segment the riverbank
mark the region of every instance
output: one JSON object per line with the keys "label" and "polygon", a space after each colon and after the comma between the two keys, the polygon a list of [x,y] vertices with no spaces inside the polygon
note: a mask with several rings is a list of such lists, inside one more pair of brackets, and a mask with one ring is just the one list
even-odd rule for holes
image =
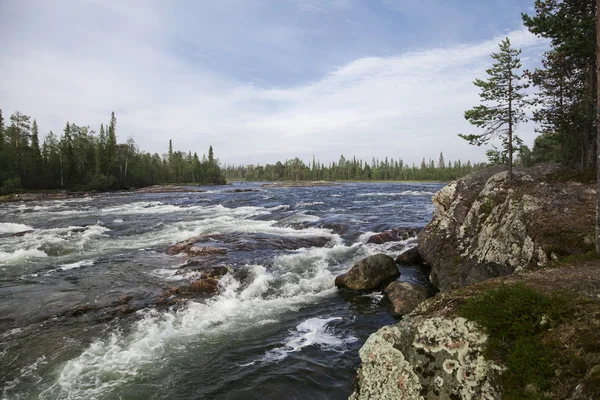
{"label": "riverbank", "polygon": [[600,283],[600,261],[593,250],[595,191],[595,184],[557,179],[557,165],[544,165],[530,169],[516,169],[514,182],[508,183],[502,167],[483,170],[451,183],[434,196],[435,213],[432,220],[418,235],[419,254],[431,269],[431,282],[442,292],[422,303],[398,323],[382,329],[370,337],[360,351],[362,363],[358,373],[358,383],[352,399],[440,398],[577,399],[594,399],[600,396]]}

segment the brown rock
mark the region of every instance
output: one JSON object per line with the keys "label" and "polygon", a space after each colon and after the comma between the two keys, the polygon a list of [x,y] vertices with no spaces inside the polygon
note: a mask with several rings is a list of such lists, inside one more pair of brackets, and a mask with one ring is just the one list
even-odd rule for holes
{"label": "brown rock", "polygon": [[204,279],[200,279],[192,283],[189,287],[190,291],[198,293],[213,294],[217,293],[219,289],[218,280],[213,278],[206,278]]}
{"label": "brown rock", "polygon": [[378,234],[372,236],[368,239],[367,243],[383,244],[384,243],[394,241],[400,241],[409,239],[417,236],[421,228],[411,227],[401,227],[384,231]]}
{"label": "brown rock", "polygon": [[209,246],[192,246],[187,249],[187,252],[191,257],[195,257],[207,255],[222,254],[226,254],[226,249]]}
{"label": "brown rock", "polygon": [[396,261],[396,263],[407,265],[413,265],[418,264],[422,262],[421,256],[419,254],[418,249],[417,247],[413,247],[397,256]]}
{"label": "brown rock", "polygon": [[386,287],[384,291],[392,304],[393,310],[392,314],[399,316],[408,314],[414,310],[420,303],[430,297],[429,291],[424,286],[407,282],[401,282],[395,281]]}
{"label": "brown rock", "polygon": [[370,290],[377,289],[389,282],[394,280],[400,276],[400,273],[393,258],[383,254],[375,254],[359,261],[346,273],[336,277],[335,286],[356,290]]}

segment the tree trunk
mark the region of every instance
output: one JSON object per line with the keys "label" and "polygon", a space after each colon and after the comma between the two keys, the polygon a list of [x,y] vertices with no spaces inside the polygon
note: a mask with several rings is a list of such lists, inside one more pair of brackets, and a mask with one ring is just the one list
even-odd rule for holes
{"label": "tree trunk", "polygon": [[508,125],[508,151],[509,155],[508,166],[508,182],[512,184],[513,156],[513,129],[512,106],[512,91],[513,87],[512,80],[512,70],[509,71],[508,104],[508,112],[509,116]]}
{"label": "tree trunk", "polygon": [[[597,85],[596,110],[596,130],[597,150],[597,180],[596,219],[596,250],[599,255],[600,253],[600,100],[600,84]],[[600,0],[597,0],[596,25],[596,66],[597,64],[596,72],[598,76],[597,82],[600,82]]]}

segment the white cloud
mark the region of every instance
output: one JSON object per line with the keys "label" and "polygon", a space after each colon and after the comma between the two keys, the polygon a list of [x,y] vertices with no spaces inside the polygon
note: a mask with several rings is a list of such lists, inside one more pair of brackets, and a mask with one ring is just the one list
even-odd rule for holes
{"label": "white cloud", "polygon": [[[72,10],[73,15],[60,16],[61,9],[44,8],[22,24],[21,36],[0,30],[3,61],[0,65],[0,105],[7,113],[18,109],[37,118],[42,130],[60,131],[66,120],[95,127],[106,121],[113,110],[117,113],[120,140],[133,136],[141,149],[161,153],[166,151],[168,139],[172,139],[176,149],[203,152],[212,144],[218,157],[225,162],[263,163],[298,156],[307,161],[315,154],[322,161],[338,160],[340,154],[366,159],[388,156],[418,163],[424,157],[435,158],[443,150],[446,160],[483,160],[483,149],[469,146],[455,134],[476,131],[463,120],[463,111],[478,103],[477,90],[472,84],[474,77],[481,77],[490,63],[489,54],[497,49],[499,37],[479,43],[405,53],[390,57],[363,57],[332,70],[321,78],[287,87],[279,83],[255,84],[244,82],[197,59],[194,55],[220,48],[223,52],[245,52],[226,31],[222,26],[210,45],[193,36],[208,31],[189,25],[180,27],[161,3],[101,2],[94,0]],[[286,46],[303,46],[302,31],[274,22],[258,32],[248,33],[257,41],[278,50]],[[524,48],[524,53],[539,54],[545,45],[543,41],[521,29],[509,33],[514,46]],[[533,140],[532,128],[528,125],[520,134],[528,144]],[[303,12],[316,11],[315,2],[305,0]],[[243,12],[238,10],[231,20],[244,23]],[[20,21],[22,11],[14,9],[11,16]]]}

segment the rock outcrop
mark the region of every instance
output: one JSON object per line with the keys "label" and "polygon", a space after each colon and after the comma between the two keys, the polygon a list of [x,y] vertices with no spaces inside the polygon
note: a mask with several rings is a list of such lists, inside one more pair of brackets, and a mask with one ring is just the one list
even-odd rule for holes
{"label": "rock outcrop", "polygon": [[429,291],[422,285],[406,282],[395,281],[387,286],[384,291],[392,305],[393,315],[400,316],[408,314],[414,310],[420,303],[430,297]]}
{"label": "rock outcrop", "polygon": [[512,185],[507,182],[507,173],[503,167],[493,167],[471,174],[448,185],[432,198],[435,208],[433,219],[418,235],[419,251],[424,261],[432,267],[430,277],[433,285],[444,291],[491,278],[546,266],[552,260],[564,256],[583,253],[593,249],[595,191],[593,185],[576,182],[559,182],[552,178],[552,173],[556,172],[557,167],[546,165],[528,169],[515,169]]}
{"label": "rock outcrop", "polygon": [[383,254],[376,254],[360,260],[346,273],[338,276],[335,280],[335,286],[355,290],[372,290],[381,288],[393,281],[401,275],[393,258]]}
{"label": "rock outcrop", "polygon": [[358,381],[356,390],[349,398],[353,400],[370,399],[386,400],[411,399],[499,399],[498,390],[493,383],[501,368],[483,358],[483,351],[487,336],[472,322],[460,317],[453,318],[437,317],[410,316],[398,324],[384,327],[370,337],[360,350],[361,366],[358,372]]}
{"label": "rock outcrop", "polygon": [[[449,292],[442,293],[422,303],[410,314],[394,325],[384,327],[370,336],[359,352],[361,363],[357,376],[356,390],[349,399],[458,399],[538,398],[584,400],[600,398],[600,338],[597,334],[600,322],[600,259],[556,268],[520,273],[493,279]],[[515,387],[513,382],[511,397],[505,397],[504,377],[509,373],[536,376],[540,367],[535,363],[515,365],[525,370],[510,371],[509,366],[496,356],[492,359],[486,349],[492,338],[479,324],[461,316],[461,310],[471,298],[486,298],[492,290],[523,285],[546,297],[559,293],[568,305],[560,319],[549,319],[545,313],[539,314],[539,303],[533,302],[526,321],[538,321],[534,334],[539,335],[533,343],[535,349],[544,348],[549,368],[543,388],[531,383]],[[508,346],[508,350],[522,351],[523,360],[531,361],[530,350],[518,350],[516,346]],[[516,320],[508,318],[507,328],[512,330]],[[492,301],[488,307],[493,311],[498,305]],[[514,342],[527,343],[517,337],[511,337]],[[555,308],[558,304],[550,302],[545,307]],[[510,335],[500,334],[502,343]],[[524,333],[517,327],[514,332]]]}

